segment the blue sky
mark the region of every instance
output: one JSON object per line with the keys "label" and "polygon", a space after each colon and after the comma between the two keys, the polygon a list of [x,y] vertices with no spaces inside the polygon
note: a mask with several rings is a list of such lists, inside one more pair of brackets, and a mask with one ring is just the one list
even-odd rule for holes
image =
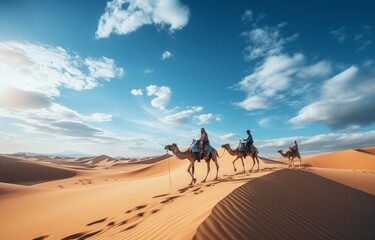
{"label": "blue sky", "polygon": [[0,152],[8,153],[25,151],[47,153],[70,151],[116,156],[137,157],[163,154],[165,145],[175,142],[182,148],[187,147],[193,138],[199,138],[199,129],[205,126],[213,147],[226,143],[236,146],[248,128],[251,132],[262,156],[276,156],[278,149],[285,149],[297,139],[303,154],[309,154],[375,145],[375,45],[374,41],[375,5],[370,1],[312,1],[301,3],[294,1],[225,1],[182,1],[178,0],[54,1],[0,1]]}

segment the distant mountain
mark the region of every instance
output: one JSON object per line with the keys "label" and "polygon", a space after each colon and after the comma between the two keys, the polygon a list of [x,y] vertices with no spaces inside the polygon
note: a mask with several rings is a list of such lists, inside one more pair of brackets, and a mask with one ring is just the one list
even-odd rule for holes
{"label": "distant mountain", "polygon": [[8,154],[13,156],[32,157],[37,156],[54,157],[59,157],[64,158],[62,157],[69,158],[76,158],[89,157],[93,157],[94,155],[79,152],[69,151],[65,151],[67,152],[53,153],[44,153],[26,152],[20,152],[12,154]]}

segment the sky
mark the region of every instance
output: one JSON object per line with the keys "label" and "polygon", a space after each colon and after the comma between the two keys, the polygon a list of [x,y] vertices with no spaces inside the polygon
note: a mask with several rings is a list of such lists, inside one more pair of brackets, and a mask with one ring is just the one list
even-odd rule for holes
{"label": "sky", "polygon": [[206,128],[212,146],[218,148],[227,142],[234,148],[250,129],[261,156],[276,156],[279,149],[285,150],[297,140],[302,155],[307,155],[375,145],[375,5],[371,0],[292,1],[220,0],[125,0],[103,1],[80,0],[74,1],[9,0],[0,2],[0,153],[32,152],[45,153],[80,152],[95,155],[105,154],[110,156],[137,157],[160,155],[165,153],[164,146],[175,142],[182,150],[200,136],[200,127]]}

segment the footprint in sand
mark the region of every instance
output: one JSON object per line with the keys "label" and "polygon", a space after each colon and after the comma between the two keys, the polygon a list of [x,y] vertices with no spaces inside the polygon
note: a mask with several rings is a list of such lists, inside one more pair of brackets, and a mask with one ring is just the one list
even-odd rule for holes
{"label": "footprint in sand", "polygon": [[182,188],[177,191],[180,193],[184,193],[188,190],[194,186],[190,186],[188,187]]}
{"label": "footprint in sand", "polygon": [[151,211],[151,214],[154,214],[160,211],[162,209],[155,209]]}
{"label": "footprint in sand", "polygon": [[138,224],[134,224],[128,227],[121,231],[127,231],[136,227]]}
{"label": "footprint in sand", "polygon": [[86,239],[91,237],[101,232],[101,230],[93,232],[90,232],[92,233],[82,232],[70,235],[66,237],[61,239],[62,240],[69,240],[82,239]]}
{"label": "footprint in sand", "polygon": [[147,204],[143,204],[143,205],[136,206],[136,207],[125,212],[126,213],[131,213],[131,212],[139,210],[144,208],[147,207]]}
{"label": "footprint in sand", "polygon": [[98,220],[90,223],[85,226],[91,226],[96,224],[101,223],[107,220],[107,218],[103,218],[103,219]]}
{"label": "footprint in sand", "polygon": [[42,236],[31,239],[33,240],[43,240],[48,238],[50,236],[48,235],[44,235],[46,236]]}
{"label": "footprint in sand", "polygon": [[202,191],[200,187],[197,188],[191,191],[195,193],[193,194],[198,194],[204,192],[203,189]]}
{"label": "footprint in sand", "polygon": [[113,221],[109,223],[108,222],[107,227],[111,227],[115,226],[116,222]]}
{"label": "footprint in sand", "polygon": [[172,196],[174,197],[169,197],[162,201],[161,202],[162,204],[166,204],[172,202],[173,202],[173,200],[181,196]]}
{"label": "footprint in sand", "polygon": [[163,197],[168,195],[170,194],[160,194],[162,195],[157,195],[152,198],[156,198]]}
{"label": "footprint in sand", "polygon": [[[156,213],[160,211],[162,209],[156,209],[146,212],[141,212],[132,217],[128,219],[126,219],[119,223],[118,226],[120,226],[128,224],[128,223],[132,225],[128,226],[124,229],[121,231],[127,231],[136,227],[139,223],[143,221],[143,219],[140,219],[151,215]],[[137,223],[134,223],[135,222]]]}

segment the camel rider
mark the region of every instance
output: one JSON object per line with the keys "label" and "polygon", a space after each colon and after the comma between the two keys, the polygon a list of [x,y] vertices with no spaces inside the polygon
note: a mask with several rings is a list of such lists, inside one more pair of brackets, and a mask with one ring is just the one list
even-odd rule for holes
{"label": "camel rider", "polygon": [[246,141],[246,146],[250,154],[252,150],[253,140],[252,136],[249,129],[248,131],[247,129],[246,134],[247,132],[247,138],[242,140],[245,141]]}
{"label": "camel rider", "polygon": [[205,150],[205,146],[207,145],[208,146],[210,142],[209,143],[208,135],[204,128],[201,128],[201,136],[200,141],[202,144],[202,154],[203,154]]}
{"label": "camel rider", "polygon": [[294,151],[297,156],[299,152],[298,147],[297,141],[295,140],[292,148]]}

